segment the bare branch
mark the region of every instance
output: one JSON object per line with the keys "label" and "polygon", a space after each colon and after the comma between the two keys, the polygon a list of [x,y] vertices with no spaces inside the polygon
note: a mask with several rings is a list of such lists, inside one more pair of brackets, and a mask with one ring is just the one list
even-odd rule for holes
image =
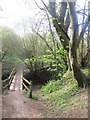
{"label": "bare branch", "polygon": [[36,30],[32,28],[35,33],[43,40],[44,40],[44,41],[48,47],[52,52],[53,56],[54,54],[53,49],[50,47],[46,40],[41,34],[36,31],[34,31]]}
{"label": "bare branch", "polygon": [[37,0],[34,0],[35,4],[40,8],[38,9],[44,10],[46,9],[40,7],[36,1]]}
{"label": "bare branch", "polygon": [[70,23],[70,21],[69,10],[68,11],[66,18],[66,22],[65,20],[64,25],[66,27],[64,27],[67,33]]}
{"label": "bare branch", "polygon": [[7,53],[6,52],[2,55],[1,56],[0,62],[2,62],[5,57]]}
{"label": "bare branch", "polygon": [[76,12],[83,15],[88,16],[86,13],[87,12]]}
{"label": "bare branch", "polygon": [[60,13],[59,20],[63,26],[64,23],[64,19],[67,7],[67,2],[61,2]]}
{"label": "bare branch", "polygon": [[86,29],[88,26],[88,24],[90,20],[90,16],[89,14],[85,22],[85,23],[82,28],[81,32],[79,36],[77,46],[78,46],[84,34]]}
{"label": "bare branch", "polygon": [[55,41],[52,29],[49,16],[46,10],[46,14],[48,19],[50,31],[51,33],[54,46],[55,49]]}
{"label": "bare branch", "polygon": [[[65,30],[65,29],[61,23],[60,18],[59,20],[59,16],[56,15],[56,7],[55,9],[56,5],[55,7],[56,1],[54,0],[54,2],[50,2],[50,0],[49,1],[49,9],[48,6],[43,2],[45,1],[41,0],[44,5],[46,8],[46,9],[50,14],[52,16],[53,24],[57,32],[60,39],[62,40],[62,39],[65,41],[61,41],[63,45],[63,47],[67,50],[68,50],[67,46],[69,46],[69,41],[70,39],[68,35]],[[64,14],[61,15],[64,17],[65,17],[65,11]],[[66,3],[63,3],[63,5],[66,5]],[[63,9],[66,10],[66,9],[67,8]]]}

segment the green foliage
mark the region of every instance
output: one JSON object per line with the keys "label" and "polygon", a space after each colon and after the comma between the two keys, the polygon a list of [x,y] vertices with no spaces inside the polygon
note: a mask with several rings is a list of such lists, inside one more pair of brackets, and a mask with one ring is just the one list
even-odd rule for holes
{"label": "green foliage", "polygon": [[22,61],[16,56],[14,55],[8,55],[6,56],[5,57],[3,61],[13,62],[14,63],[18,63]]}
{"label": "green foliage", "polygon": [[58,19],[54,17],[51,19],[55,20]]}
{"label": "green foliage", "polygon": [[61,78],[61,76],[66,72],[67,64],[66,66],[66,61],[67,53],[61,45],[60,47],[60,45],[54,37],[52,41],[52,37],[53,37],[51,33],[50,33],[46,35],[43,34],[43,36],[45,39],[46,40],[42,40],[42,38],[39,38],[41,37],[33,33],[32,34],[28,33],[27,35],[23,37],[25,43],[24,50],[25,48],[24,55],[25,53],[25,58],[24,62],[28,65],[31,71],[37,73],[35,72],[42,69],[40,68],[47,67],[48,67],[48,72],[54,72],[54,75],[53,73],[52,78],[57,79],[57,77],[60,78]]}
{"label": "green foliage", "polygon": [[32,96],[32,99],[37,100],[38,100],[38,98],[34,93]]}
{"label": "green foliage", "polygon": [[50,72],[54,72],[52,76],[52,78],[56,79],[60,79],[62,76],[66,71],[66,66],[67,68],[65,61],[66,63],[65,59],[66,60],[67,53],[62,46],[61,48],[60,46],[60,49],[56,49],[56,55],[55,56],[53,55],[51,50],[48,49],[46,52],[46,54],[38,56],[33,56],[30,58],[26,58],[25,61],[29,66],[32,70],[33,71],[37,71],[44,67],[48,67],[48,71]]}
{"label": "green foliage", "polygon": [[46,66],[47,65],[50,66],[48,70],[51,71],[56,71],[57,78],[58,76],[59,78],[65,73],[66,69],[66,67],[67,67],[65,62],[67,61],[65,61],[66,59],[67,54],[66,49],[65,51],[63,47],[60,47],[58,50],[57,47],[55,52],[57,53],[54,54],[53,55],[51,50],[47,50],[47,53],[46,54],[42,56],[42,60]]}
{"label": "green foliage", "polygon": [[43,86],[41,90],[39,91],[43,92],[44,96],[44,100],[45,99],[49,100],[51,106],[56,106],[63,107],[69,104],[70,100],[72,97],[73,96],[77,94],[82,91],[81,89],[77,87],[77,83],[75,79],[73,74],[71,73],[73,72],[69,72],[69,71],[64,74],[62,79],[60,80],[55,81],[53,80],[48,82],[46,86]]}
{"label": "green foliage", "polygon": [[[28,92],[25,88],[24,91],[24,95],[27,97],[29,97],[29,93],[30,95],[29,90]],[[38,97],[34,94],[32,94],[32,99],[37,100],[38,100]]]}
{"label": "green foliage", "polygon": [[6,27],[0,27],[0,29],[2,32],[2,45],[3,43],[2,51],[7,54],[16,54],[16,52],[19,54],[23,53],[22,52],[21,47],[22,49],[22,42],[20,37],[15,33],[14,32],[14,31]]}
{"label": "green foliage", "polygon": [[67,66],[66,63],[66,59],[67,53],[61,45],[60,47],[60,45],[54,37],[52,41],[52,37],[53,37],[51,33],[50,33],[46,35],[43,34],[42,36],[46,39],[44,40],[37,35],[33,33],[31,34],[27,34],[27,35],[23,37],[25,44],[24,48],[25,50],[25,54],[26,56],[24,61],[26,62],[29,67],[34,73],[35,70],[35,72],[39,70],[44,67],[48,67],[48,71],[50,72],[54,72],[55,73],[51,76],[54,78],[56,77],[56,79],[61,77],[66,71]]}
{"label": "green foliage", "polygon": [[87,75],[88,77],[88,73],[89,69],[87,68],[83,68],[85,69],[81,69],[83,73]]}
{"label": "green foliage", "polygon": [[41,92],[48,93],[46,94],[51,93],[60,89],[61,88],[60,84],[60,80],[54,81],[56,80],[51,80],[49,81],[47,86],[43,86],[43,89],[42,87]]}
{"label": "green foliage", "polygon": [[24,60],[26,64],[27,63],[31,70],[33,71],[37,70],[38,72],[38,69],[41,69],[43,62],[41,58],[41,57],[34,56],[30,58],[27,58]]}
{"label": "green foliage", "polygon": [[29,97],[29,93],[30,95],[29,90],[28,92],[25,88],[24,91],[24,95],[27,97]]}

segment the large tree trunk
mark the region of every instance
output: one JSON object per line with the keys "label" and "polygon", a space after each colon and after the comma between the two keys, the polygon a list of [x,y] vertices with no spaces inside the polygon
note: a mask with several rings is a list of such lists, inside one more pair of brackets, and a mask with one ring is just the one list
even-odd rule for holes
{"label": "large tree trunk", "polygon": [[78,66],[78,64],[74,63],[73,64],[73,70],[75,78],[76,79],[78,83],[78,87],[83,87],[81,88],[86,87],[84,88],[88,87],[88,84],[86,76],[85,76]]}
{"label": "large tree trunk", "polygon": [[[83,86],[87,87],[87,78],[83,73],[80,68],[77,61],[77,49],[82,38],[88,25],[88,21],[90,20],[90,14],[87,18],[84,25],[81,30],[80,35],[79,32],[78,21],[76,12],[75,7],[75,2],[68,2],[69,8],[69,13],[66,18],[67,18],[65,24],[64,23],[65,14],[67,7],[67,3],[63,2],[62,1],[60,11],[64,13],[61,14],[61,12],[59,17],[56,13],[56,7],[55,5],[56,1],[50,2],[52,0],[49,0],[50,10],[48,10],[51,15],[53,19],[53,24],[56,29],[58,35],[64,48],[69,54],[68,60],[69,70],[72,70],[74,74],[74,76],[76,79],[78,83],[79,88],[80,87],[85,87]],[[68,35],[67,31],[70,24],[70,22],[72,26],[71,29],[71,39]],[[58,18],[62,18],[63,19],[58,19]],[[64,41],[61,40],[64,39]],[[60,23],[62,24],[59,24]]]}
{"label": "large tree trunk", "polygon": [[83,87],[81,88],[85,87],[86,88],[88,86],[87,79],[83,72],[81,70],[78,64],[76,56],[73,56],[73,48],[71,52],[72,54],[72,59],[73,57],[72,61],[72,65],[74,76],[77,81],[78,85],[78,87]]}
{"label": "large tree trunk", "polygon": [[69,51],[71,55],[70,57],[71,61],[74,74],[74,76],[78,83],[78,87],[85,87],[83,86],[87,87],[87,81],[86,77],[80,69],[79,64],[78,66],[77,55],[77,49],[78,35],[78,21],[75,9],[74,4],[75,3],[69,3],[70,17],[72,28],[71,26],[72,33],[71,40],[70,38],[70,43],[68,44],[70,44],[69,48],[70,46],[70,51]]}

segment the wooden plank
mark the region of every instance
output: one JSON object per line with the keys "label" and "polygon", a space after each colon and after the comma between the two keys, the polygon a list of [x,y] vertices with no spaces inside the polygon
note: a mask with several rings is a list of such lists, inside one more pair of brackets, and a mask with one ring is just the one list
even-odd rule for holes
{"label": "wooden plank", "polygon": [[[14,68],[11,73],[9,77],[2,82],[4,83],[11,79],[11,82],[14,76],[13,73],[14,75],[15,69],[16,68]],[[8,84],[2,88],[4,89],[10,85],[10,81],[9,84]]]}
{"label": "wooden plank", "polygon": [[14,68],[11,73],[9,77],[9,80],[11,78],[15,71],[15,68]]}
{"label": "wooden plank", "polygon": [[31,82],[30,82],[24,78],[22,79],[29,84],[30,86],[31,84]]}
{"label": "wooden plank", "polygon": [[9,80],[9,78],[6,79],[2,81],[3,83]]}
{"label": "wooden plank", "polygon": [[22,83],[27,90],[30,91],[28,87],[23,83]]}
{"label": "wooden plank", "polygon": [[3,80],[3,83],[9,80],[10,80],[10,79],[12,76],[15,69],[16,68],[14,68],[10,75],[7,79]]}
{"label": "wooden plank", "polygon": [[33,85],[31,80],[30,92],[29,97],[32,98],[32,91]]}
{"label": "wooden plank", "polygon": [[2,88],[4,89],[10,85],[8,83],[7,85]]}
{"label": "wooden plank", "polygon": [[10,79],[9,84],[11,84],[14,77],[14,75],[12,75]]}

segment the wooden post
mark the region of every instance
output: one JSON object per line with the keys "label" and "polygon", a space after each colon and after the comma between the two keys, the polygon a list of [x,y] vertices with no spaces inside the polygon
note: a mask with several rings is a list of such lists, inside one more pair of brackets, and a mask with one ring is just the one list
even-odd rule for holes
{"label": "wooden post", "polygon": [[30,91],[30,96],[28,97],[32,98],[32,90],[33,84],[31,80]]}

